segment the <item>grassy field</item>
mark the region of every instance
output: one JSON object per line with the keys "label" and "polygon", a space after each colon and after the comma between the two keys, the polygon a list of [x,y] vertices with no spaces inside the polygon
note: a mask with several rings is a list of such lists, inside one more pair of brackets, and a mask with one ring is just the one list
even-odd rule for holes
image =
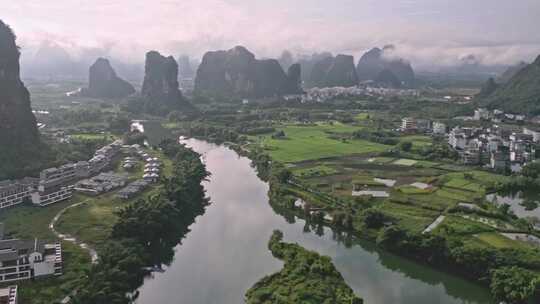
{"label": "grassy field", "polygon": [[104,139],[109,140],[109,139],[114,141],[115,137],[109,133],[103,133],[105,134],[97,133],[81,133],[77,134],[71,134],[70,136],[75,139],[82,140],[89,140],[91,141],[96,140],[100,140]]}
{"label": "grassy field", "polygon": [[[108,239],[112,228],[117,218],[114,212],[131,202],[137,199],[147,197],[156,193],[160,190],[159,186],[153,186],[141,194],[127,201],[115,197],[116,191],[96,197],[92,197],[83,195],[76,195],[76,201],[83,201],[86,203],[78,207],[67,210],[59,220],[56,225],[57,230],[62,233],[67,233],[89,244],[93,247],[97,247]],[[162,160],[164,165],[163,172],[166,175],[170,175],[172,170],[172,162],[162,154],[156,151],[148,150],[148,153]],[[141,177],[143,172],[143,167],[139,166],[138,170],[131,172],[130,179],[134,180]],[[122,172],[121,166],[118,166],[117,171]]]}
{"label": "grassy field", "polygon": [[295,162],[356,154],[364,154],[384,151],[389,147],[387,146],[362,140],[352,140],[342,141],[338,139],[333,139],[329,137],[331,133],[350,133],[358,129],[357,127],[340,124],[328,125],[330,124],[320,124],[315,126],[287,126],[281,129],[285,132],[287,139],[279,139],[265,138],[263,142],[264,146],[268,151],[272,158],[281,162]]}
{"label": "grassy field", "polygon": [[57,213],[66,207],[77,202],[73,200],[68,200],[43,208],[28,205],[20,206],[4,210],[0,214],[0,222],[4,223],[5,228],[7,233],[16,237],[23,238],[35,238],[48,239],[50,240],[55,239],[55,235],[47,227]]}
{"label": "grassy field", "polygon": [[423,147],[432,145],[433,141],[431,137],[422,135],[411,135],[409,136],[404,136],[400,138],[400,142],[411,142],[413,145],[413,149],[421,148]]}

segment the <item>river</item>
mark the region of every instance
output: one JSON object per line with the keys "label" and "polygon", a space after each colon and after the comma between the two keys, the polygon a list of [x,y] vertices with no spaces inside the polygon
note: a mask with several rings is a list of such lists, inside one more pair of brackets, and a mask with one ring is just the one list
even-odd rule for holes
{"label": "river", "polygon": [[284,232],[285,241],[296,242],[305,247],[331,257],[348,284],[368,304],[416,304],[491,303],[488,290],[452,275],[446,274],[378,250],[371,243],[357,242],[351,247],[337,240],[333,232],[326,228],[317,233],[304,230],[305,222],[298,219],[293,223],[288,223],[284,217],[274,212],[268,202],[268,185],[259,179],[247,158],[238,156],[232,149],[193,139],[187,141],[188,145],[203,155],[205,163],[212,176],[204,185],[211,202],[204,215],[198,218],[183,242],[176,247],[174,261],[165,270],[146,279],[140,290],[139,304],[238,304],[243,302],[245,292],[262,277],[278,271],[283,264],[272,256],[266,247],[273,229],[279,229]]}

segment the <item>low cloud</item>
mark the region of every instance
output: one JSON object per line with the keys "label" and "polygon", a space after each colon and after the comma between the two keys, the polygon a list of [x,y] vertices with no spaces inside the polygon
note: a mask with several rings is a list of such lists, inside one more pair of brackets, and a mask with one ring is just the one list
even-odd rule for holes
{"label": "low cloud", "polygon": [[[485,65],[511,64],[521,60],[531,61],[540,51],[540,37],[535,33],[540,23],[540,3],[536,0],[525,0],[512,4],[513,11],[509,14],[508,5],[502,0],[480,0],[474,3],[464,0],[456,0],[446,4],[430,0],[378,0],[342,0],[333,2],[320,0],[298,0],[292,3],[285,0],[174,0],[162,1],[140,0],[97,0],[84,2],[67,0],[44,1],[40,0],[3,2],[2,18],[14,28],[23,51],[23,61],[29,62],[44,41],[53,42],[63,48],[77,61],[86,61],[93,57],[108,56],[123,62],[143,63],[145,52],[152,49],[176,56],[184,53],[199,58],[207,50],[226,49],[239,44],[244,45],[261,57],[277,57],[285,48],[298,55],[326,51],[356,55],[356,60],[366,51],[375,46],[396,45],[391,55],[408,59],[418,69],[432,69],[459,64],[464,56],[472,55]],[[483,11],[483,4],[492,9]]]}

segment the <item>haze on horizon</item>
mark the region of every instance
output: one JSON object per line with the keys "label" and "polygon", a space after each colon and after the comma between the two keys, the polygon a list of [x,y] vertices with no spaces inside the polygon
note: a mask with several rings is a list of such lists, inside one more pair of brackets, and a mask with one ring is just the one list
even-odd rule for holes
{"label": "haze on horizon", "polygon": [[185,54],[200,58],[207,50],[226,49],[243,44],[260,57],[277,57],[285,48],[296,54],[308,54],[325,51],[355,55],[356,61],[363,52],[373,47],[389,44],[396,45],[396,55],[409,59],[416,68],[425,69],[455,65],[468,55],[473,55],[482,63],[488,65],[513,64],[520,60],[531,61],[540,53],[540,35],[537,30],[540,26],[540,0],[505,1],[507,0],[342,0],[335,1],[315,0],[261,0],[257,1],[247,0],[103,0],[85,1],[63,0],[48,1],[36,0],[22,0],[3,3],[1,18],[15,30],[23,53],[23,63],[31,60],[39,46],[45,43],[56,44],[67,50],[73,58],[93,60],[98,56],[106,56],[127,62],[142,62],[146,51],[153,49],[176,56]]}

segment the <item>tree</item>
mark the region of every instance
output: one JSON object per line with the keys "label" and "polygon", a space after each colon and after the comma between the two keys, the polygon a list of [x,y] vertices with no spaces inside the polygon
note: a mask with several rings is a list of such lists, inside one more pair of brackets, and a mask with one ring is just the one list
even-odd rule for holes
{"label": "tree", "polygon": [[536,179],[539,177],[540,177],[540,163],[538,162],[532,162],[534,163],[530,163],[523,167],[522,174],[524,176],[529,178]]}
{"label": "tree", "polygon": [[382,227],[387,219],[386,215],[377,209],[369,208],[364,211],[364,223],[368,229],[369,228],[377,229]]}
{"label": "tree", "polygon": [[168,121],[171,122],[178,122],[182,121],[182,119],[186,116],[179,111],[171,111],[167,116]]}
{"label": "tree", "polygon": [[126,144],[130,145],[137,144],[142,145],[146,139],[147,138],[145,134],[138,132],[140,131],[134,131],[132,132],[128,132],[124,134],[123,139]]}
{"label": "tree", "polygon": [[108,122],[110,131],[115,134],[122,134],[130,129],[131,120],[125,115],[120,115],[120,114],[114,116],[110,118]]}
{"label": "tree", "polygon": [[404,141],[400,143],[399,146],[401,150],[407,152],[411,151],[412,147],[413,147],[413,143],[409,141]]}
{"label": "tree", "polygon": [[505,267],[497,269],[492,272],[490,288],[493,295],[496,300],[511,303],[539,303],[540,299],[540,279],[539,275],[531,271],[518,267]]}
{"label": "tree", "polygon": [[502,215],[506,216],[510,215],[512,211],[511,210],[511,206],[509,204],[505,203],[504,203],[500,205],[499,205],[498,209]]}
{"label": "tree", "polygon": [[406,239],[407,236],[406,231],[394,225],[393,226],[387,227],[379,231],[376,241],[377,245],[387,249],[395,249],[400,247],[402,241]]}
{"label": "tree", "polygon": [[450,257],[454,260],[455,264],[459,266],[463,273],[465,273],[475,278],[484,278],[488,276],[490,269],[496,264],[496,252],[492,249],[467,244],[465,245],[453,246],[450,250]]}

